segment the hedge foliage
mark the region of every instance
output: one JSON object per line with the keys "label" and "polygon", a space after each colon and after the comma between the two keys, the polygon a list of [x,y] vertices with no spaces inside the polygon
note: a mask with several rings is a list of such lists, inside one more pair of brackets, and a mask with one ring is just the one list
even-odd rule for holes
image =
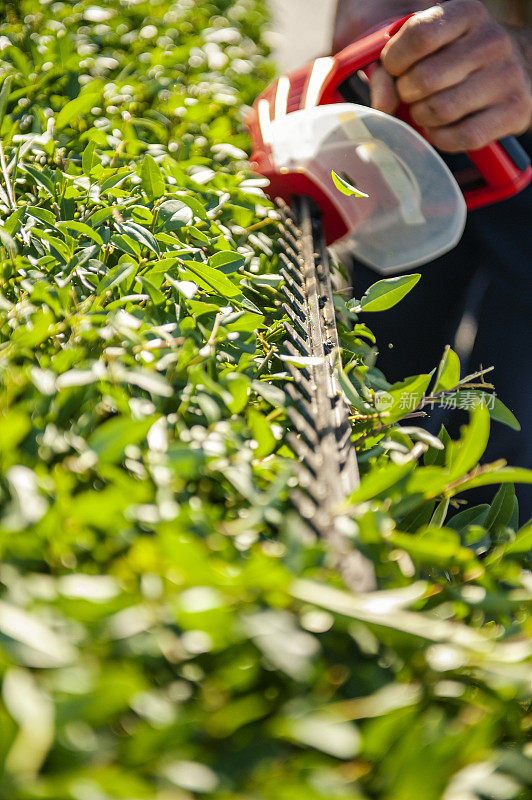
{"label": "hedge foliage", "polygon": [[[499,463],[478,467],[489,434],[490,412],[479,400],[479,376],[460,378],[458,359],[448,349],[437,372],[390,386],[375,367],[375,347],[364,315],[395,303],[417,278],[375,286],[359,303],[337,297],[342,347],[340,377],[351,408],[364,481],[347,507],[346,534],[373,564],[380,589],[351,595],[331,567],[326,547],[314,539],[290,507],[289,492],[295,481],[294,458],[284,441],[286,422],[276,213],[247,167],[243,111],[272,75],[263,38],[267,15],[261,0],[110,0],[104,4],[24,0],[4,4],[0,29],[1,241],[0,323],[0,796],[4,800],[182,800],[205,795],[221,800],[435,800],[526,799],[532,784],[530,736],[531,572],[532,526],[519,527],[513,483],[532,476]],[[459,441],[437,440],[402,420],[404,393],[437,398],[444,393],[476,399]],[[458,502],[465,487],[501,483],[492,506],[465,507]],[[496,402],[490,415],[515,427],[513,415]]]}

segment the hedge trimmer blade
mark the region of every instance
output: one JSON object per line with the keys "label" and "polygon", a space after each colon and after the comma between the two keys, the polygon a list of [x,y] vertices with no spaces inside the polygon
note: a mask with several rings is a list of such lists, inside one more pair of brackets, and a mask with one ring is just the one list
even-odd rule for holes
{"label": "hedge trimmer blade", "polygon": [[289,443],[299,460],[299,486],[292,494],[293,503],[307,524],[330,545],[336,563],[348,585],[360,591],[375,587],[373,566],[359,553],[355,551],[343,532],[341,506],[360,483],[355,449],[352,442],[348,408],[338,382],[335,366],[339,353],[339,342],[333,300],[329,262],[319,210],[310,198],[300,197],[294,203],[293,211],[281,201],[280,212],[283,220],[281,242],[284,284],[282,290],[286,298],[283,308],[289,319],[284,324],[287,335],[285,345],[288,356],[287,367],[293,382],[288,384],[287,391],[291,402],[288,408],[288,414],[293,427],[289,435]]}

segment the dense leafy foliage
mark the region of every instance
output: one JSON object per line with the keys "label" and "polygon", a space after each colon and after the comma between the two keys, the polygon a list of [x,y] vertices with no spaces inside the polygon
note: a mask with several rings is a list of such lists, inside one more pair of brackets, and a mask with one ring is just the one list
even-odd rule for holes
{"label": "dense leafy foliage", "polygon": [[[530,525],[520,529],[513,483],[531,475],[499,464],[479,466],[492,417],[515,427],[518,423],[500,403],[483,403],[483,375],[460,379],[459,361],[448,349],[438,371],[391,387],[375,367],[374,339],[357,316],[391,307],[414,285],[416,276],[378,283],[360,302],[336,298],[342,344],[340,380],[351,405],[363,480],[345,512],[346,534],[374,565],[380,589],[353,596],[330,567],[327,551],[290,508],[289,491],[294,482],[293,455],[284,442],[286,414],[275,212],[246,166],[243,111],[271,75],[262,38],[266,12],[260,0],[193,0],[90,3],[8,2],[0,29],[1,239],[0,318],[0,797],[4,800],[182,800],[204,794],[223,800],[308,800],[525,798],[532,783],[530,753]],[[409,423],[405,395],[415,399],[415,414],[443,396],[473,408],[460,440],[435,439]],[[502,483],[492,506],[459,506],[464,487]]]}

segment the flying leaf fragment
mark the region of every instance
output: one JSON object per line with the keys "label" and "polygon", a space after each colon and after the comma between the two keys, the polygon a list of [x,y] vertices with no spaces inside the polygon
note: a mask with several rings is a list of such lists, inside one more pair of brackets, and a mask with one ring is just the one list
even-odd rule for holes
{"label": "flying leaf fragment", "polygon": [[333,182],[336,188],[343,194],[347,196],[354,196],[360,198],[368,198],[369,195],[361,191],[355,187],[348,181],[340,176],[333,170],[331,172]]}

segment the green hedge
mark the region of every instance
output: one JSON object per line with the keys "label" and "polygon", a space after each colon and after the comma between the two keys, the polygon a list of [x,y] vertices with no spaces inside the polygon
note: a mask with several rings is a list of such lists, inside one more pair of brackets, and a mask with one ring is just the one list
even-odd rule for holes
{"label": "green hedge", "polygon": [[[526,799],[532,786],[530,755],[530,526],[520,529],[513,483],[532,476],[499,463],[477,467],[489,434],[489,416],[518,425],[502,405],[478,402],[477,377],[461,380],[456,354],[446,351],[438,372],[390,386],[374,366],[376,352],[365,314],[391,306],[417,279],[377,285],[358,303],[335,298],[341,319],[341,382],[352,408],[363,482],[349,502],[345,533],[374,565],[380,590],[352,596],[332,569],[325,546],[313,538],[289,505],[295,460],[284,440],[286,421],[276,213],[247,167],[243,112],[272,75],[261,33],[268,23],[260,0],[77,3],[24,1],[6,4],[0,29],[1,241],[0,314],[0,796],[4,800],[182,800],[206,794],[220,800],[412,800]],[[404,395],[466,397],[474,407],[457,443],[405,425]],[[501,483],[492,506],[465,507],[458,495],[469,486]]]}

